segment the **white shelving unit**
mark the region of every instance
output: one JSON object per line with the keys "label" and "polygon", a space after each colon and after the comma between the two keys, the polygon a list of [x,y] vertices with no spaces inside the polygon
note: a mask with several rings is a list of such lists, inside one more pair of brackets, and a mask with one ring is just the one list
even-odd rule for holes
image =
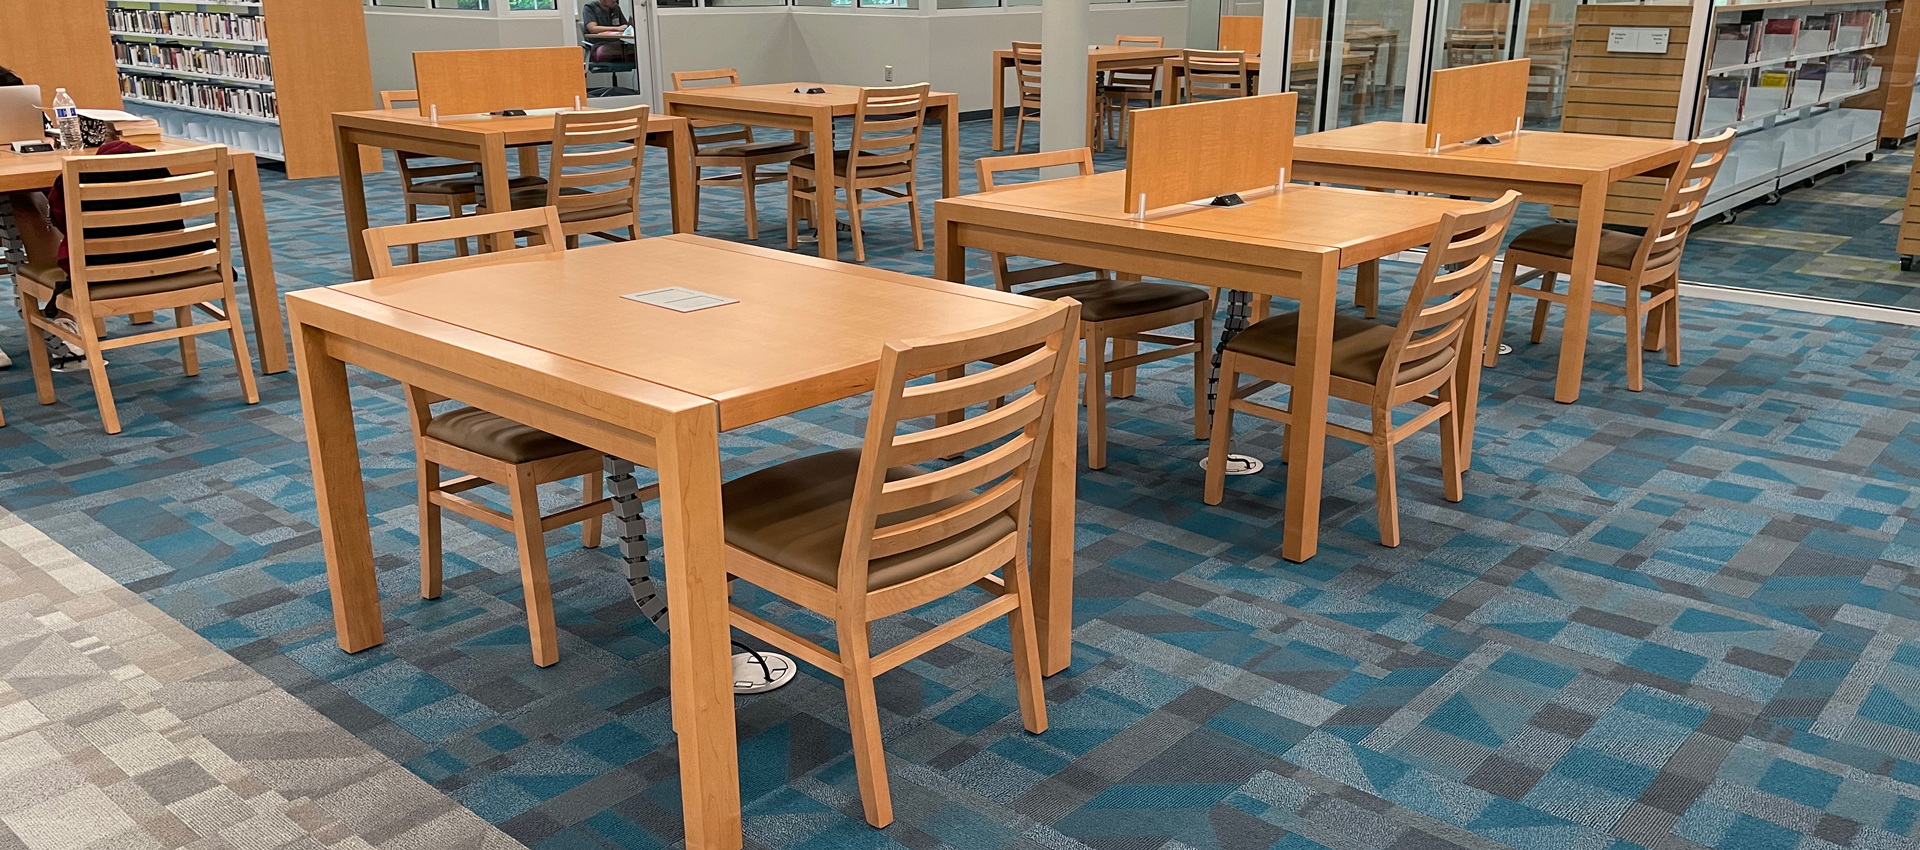
{"label": "white shelving unit", "polygon": [[[225,16],[254,20],[241,22],[266,32],[261,3],[192,0],[107,0],[123,96],[127,111],[157,120],[168,136],[225,144],[233,148],[248,150],[265,159],[282,160],[285,154],[266,38],[240,38],[184,32],[158,32],[118,25],[126,23],[112,16],[122,12],[150,12],[170,14]],[[159,49],[200,50],[226,54],[257,55],[266,75],[265,80],[168,67],[135,59],[125,46],[151,46]],[[157,81],[208,87],[233,101],[251,101],[258,104],[251,109],[210,107],[156,96],[151,87]]]}

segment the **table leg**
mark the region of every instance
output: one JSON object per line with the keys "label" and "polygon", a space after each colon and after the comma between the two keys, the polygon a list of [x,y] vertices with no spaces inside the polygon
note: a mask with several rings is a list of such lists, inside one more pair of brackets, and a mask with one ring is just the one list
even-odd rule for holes
{"label": "table leg", "polygon": [[[481,148],[479,160],[481,167],[483,187],[482,203],[487,212],[506,212],[512,209],[510,179],[507,167],[505,136],[501,133],[491,133],[486,136]],[[482,251],[504,250],[512,247],[514,236],[511,232],[503,234],[492,234],[482,237]],[[497,244],[503,235],[507,241],[506,245]]]}
{"label": "table leg", "polygon": [[326,351],[325,332],[301,324],[297,306],[293,308],[292,338],[318,512],[339,647],[349,654],[383,643],[384,637],[357,438],[345,364]]}
{"label": "table leg", "polygon": [[672,230],[676,233],[692,233],[697,231],[698,222],[695,204],[695,177],[692,163],[694,144],[689,123],[676,126],[668,136],[666,146],[669,160]]}
{"label": "table leg", "polygon": [[1095,107],[1097,103],[1099,70],[1097,61],[1090,56],[1087,63],[1086,80],[1085,122],[1084,126],[1086,131],[1085,146],[1090,150],[1094,149],[1100,138],[1100,127],[1096,118],[1097,112]]}
{"label": "table leg", "polygon": [[518,176],[537,175],[541,174],[541,167],[539,161],[539,145],[523,145],[515,148],[518,172]]}
{"label": "table leg", "polygon": [[995,55],[993,62],[991,125],[992,135],[992,150],[999,151],[1004,150],[1004,100],[1006,71],[1010,64]]}
{"label": "table leg", "polygon": [[721,508],[717,407],[707,405],[675,414],[667,432],[658,437],[663,545],[669,609],[674,617],[670,640],[670,692],[678,746],[687,847],[691,850],[737,850],[742,846],[741,803],[733,689],[728,599]]}
{"label": "table leg", "polygon": [[372,275],[370,261],[362,235],[369,225],[360,145],[351,140],[351,130],[336,126],[335,132],[341,191],[353,277],[357,280],[370,279]]}
{"label": "table leg", "polygon": [[832,115],[830,109],[817,109],[813,115],[812,148],[816,168],[815,195],[817,199],[813,205],[811,222],[817,235],[819,256],[831,260],[837,260],[837,203],[835,199],[838,193],[832,162],[835,147]]}
{"label": "table leg", "polygon": [[1604,180],[1597,180],[1582,187],[1566,310],[1554,400],[1563,403],[1573,403],[1579,396],[1590,319],[1598,252],[1604,219],[1608,185]]}
{"label": "table leg", "polygon": [[1458,423],[1461,469],[1470,469],[1477,418],[1477,408],[1484,356],[1466,356],[1466,352],[1481,352],[1485,349],[1488,325],[1488,309],[1495,280],[1490,273],[1477,304],[1468,314],[1469,323],[1465,331],[1467,344],[1461,349],[1462,355],[1457,357],[1455,383],[1458,390]]}
{"label": "table leg", "polygon": [[1292,424],[1288,431],[1287,497],[1282,554],[1288,561],[1301,562],[1313,557],[1317,550],[1325,453],[1334,307],[1337,301],[1338,260],[1324,258],[1320,270],[1304,270],[1294,380],[1288,404]]}
{"label": "table leg", "polygon": [[256,158],[252,153],[235,152],[231,159],[229,181],[254,325],[255,341],[263,374],[281,373],[288,369],[288,346],[264,211]]}
{"label": "table leg", "polygon": [[953,104],[941,108],[938,114],[942,130],[942,198],[960,197],[960,179],[961,181],[959,150],[961,146],[959,131],[959,112],[957,98]]}
{"label": "table leg", "polygon": [[[1053,675],[1070,667],[1072,648],[1075,515],[1079,433],[1078,380],[1070,373],[1057,392],[1051,432],[1039,463],[1035,484],[1030,546],[1030,568],[1042,675]],[[1075,338],[1066,349],[1069,357],[1080,349],[1076,327]]]}

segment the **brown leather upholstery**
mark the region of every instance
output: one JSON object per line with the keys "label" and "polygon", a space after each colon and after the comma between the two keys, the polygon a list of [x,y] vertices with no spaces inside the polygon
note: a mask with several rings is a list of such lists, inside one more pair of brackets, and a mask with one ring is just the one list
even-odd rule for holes
{"label": "brown leather upholstery", "polygon": [[[1573,255],[1577,228],[1575,224],[1554,223],[1531,228],[1515,238],[1509,247],[1517,250],[1571,260]],[[1612,230],[1602,229],[1598,261],[1600,265],[1625,270],[1631,269],[1635,255],[1642,241],[1642,236]],[[1669,259],[1675,250],[1670,249],[1663,254],[1649,257],[1649,268],[1656,268]]]}
{"label": "brown leather upholstery", "polygon": [[[481,177],[477,176],[451,177],[424,181],[414,184],[408,191],[418,194],[471,194],[478,193],[482,184]],[[546,179],[538,174],[510,178],[509,183],[510,189],[516,190],[546,186]]]}
{"label": "brown leather upholstery", "polygon": [[[909,173],[910,169],[909,163],[894,163],[886,165],[862,168],[859,173],[860,177],[878,177]],[[850,151],[834,151],[834,171],[836,176],[846,176]],[[792,167],[810,170],[815,170],[815,155],[810,153],[791,160]]]}
{"label": "brown leather upholstery", "polygon": [[1208,299],[1208,291],[1196,287],[1174,284],[1104,281],[1082,281],[1027,290],[1019,294],[1050,300],[1071,296],[1082,303],[1082,321],[1101,322],[1150,314],[1203,302]]}
{"label": "brown leather upholstery", "polygon": [[[856,448],[803,457],[735,479],[722,486],[725,538],[728,544],[817,581],[837,587],[839,563],[861,452]],[[944,542],[870,562],[868,590],[876,590],[908,581],[964,561],[1017,529],[1013,517],[1004,513]],[[912,517],[936,512],[965,497],[955,497],[906,513]],[[887,480],[898,480],[920,474],[920,470],[905,467],[888,470]]]}
{"label": "brown leather upholstery", "polygon": [[521,464],[560,456],[584,450],[583,446],[478,409],[465,407],[434,416],[425,429],[425,435],[436,440],[507,463]]}
{"label": "brown leather upholstery", "polygon": [[[615,204],[602,207],[563,209],[560,214],[560,221],[565,222],[588,221],[616,217],[633,212],[629,206]],[[517,190],[512,195],[514,209],[533,209],[548,205],[548,193],[545,187],[531,189]],[[588,194],[588,190],[566,187],[560,192],[564,195],[575,195]]]}
{"label": "brown leather upholstery", "polygon": [[[1345,316],[1335,315],[1331,373],[1342,378],[1369,384],[1375,383],[1395,332],[1395,326]],[[1287,313],[1259,322],[1233,338],[1226,346],[1228,350],[1275,362],[1295,365],[1299,313]],[[1403,383],[1429,376],[1450,365],[1454,350],[1450,348],[1417,361],[1402,364],[1397,383]]]}
{"label": "brown leather upholstery", "polygon": [[[99,301],[148,295],[222,283],[222,277],[217,269],[205,269],[147,278],[96,283],[89,283],[88,290],[90,299]],[[51,288],[68,283],[68,274],[56,266],[29,262],[17,270],[23,275]]]}
{"label": "brown leather upholstery", "polygon": [[797,142],[765,141],[767,142],[745,142],[724,144],[700,149],[697,155],[701,156],[728,157],[744,157],[761,156],[803,151],[808,150],[809,144]]}

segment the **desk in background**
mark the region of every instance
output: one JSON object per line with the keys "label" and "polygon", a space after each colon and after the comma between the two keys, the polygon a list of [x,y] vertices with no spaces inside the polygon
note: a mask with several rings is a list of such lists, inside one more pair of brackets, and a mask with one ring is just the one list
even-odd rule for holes
{"label": "desk in background", "polygon": [[[1107,71],[1151,68],[1180,55],[1179,49],[1101,45],[1088,48],[1087,90],[1086,147],[1095,147],[1099,126],[1097,117],[1098,79],[1100,74]],[[993,150],[999,151],[1004,149],[1006,77],[1015,65],[1013,51],[1009,48],[994,51],[992,58],[992,126]],[[1171,92],[1174,88],[1167,86],[1166,91]],[[947,193],[945,197],[953,197],[953,193]],[[1042,115],[1046,112],[1043,104]]]}

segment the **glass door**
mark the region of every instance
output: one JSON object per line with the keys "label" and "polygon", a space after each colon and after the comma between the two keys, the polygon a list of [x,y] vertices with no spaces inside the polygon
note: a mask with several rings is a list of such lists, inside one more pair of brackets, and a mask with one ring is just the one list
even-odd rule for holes
{"label": "glass door", "polygon": [[1501,61],[1507,58],[1508,38],[1512,23],[1513,5],[1505,2],[1483,2],[1479,0],[1443,0],[1440,9],[1433,66],[1435,70]]}
{"label": "glass door", "polygon": [[1343,29],[1340,40],[1344,47],[1339,90],[1345,106],[1331,117],[1330,126],[1336,127],[1368,122],[1401,120],[1409,58],[1413,55],[1414,18],[1423,8],[1419,0],[1349,0],[1339,5]]}
{"label": "glass door", "polygon": [[1573,41],[1575,9],[1580,0],[1548,0],[1544,2],[1531,2],[1526,8],[1521,26],[1527,37],[1519,51],[1520,55],[1530,60],[1529,83],[1524,125],[1527,129],[1558,131],[1561,127]]}

